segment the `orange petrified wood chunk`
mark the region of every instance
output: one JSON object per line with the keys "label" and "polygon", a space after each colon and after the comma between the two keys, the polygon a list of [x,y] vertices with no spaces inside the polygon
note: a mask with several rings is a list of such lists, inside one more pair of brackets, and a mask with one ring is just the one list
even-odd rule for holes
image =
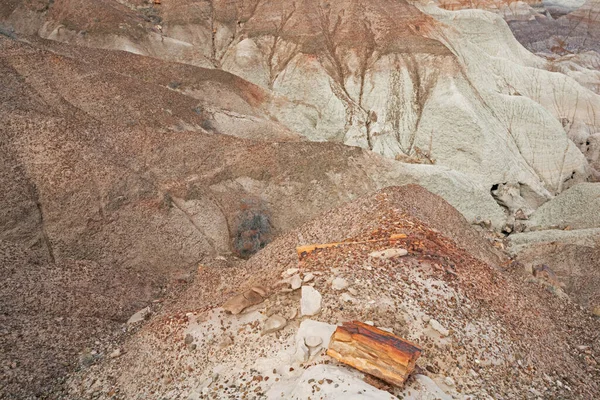
{"label": "orange petrified wood chunk", "polygon": [[359,370],[374,376],[388,383],[398,386],[402,386],[413,370],[417,359],[421,354],[421,349],[414,344],[390,333],[358,321],[345,322],[342,326],[338,327],[332,336],[327,354],[332,357]]}

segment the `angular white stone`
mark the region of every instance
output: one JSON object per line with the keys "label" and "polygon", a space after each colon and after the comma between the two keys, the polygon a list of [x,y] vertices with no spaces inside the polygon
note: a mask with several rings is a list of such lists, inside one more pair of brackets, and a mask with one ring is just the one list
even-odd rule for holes
{"label": "angular white stone", "polygon": [[312,287],[308,286],[302,286],[301,299],[301,315],[311,316],[315,315],[319,313],[321,309],[322,296],[317,290]]}
{"label": "angular white stone", "polygon": [[319,336],[309,336],[305,338],[305,344],[309,347],[315,347],[319,346],[323,343],[323,339]]}
{"label": "angular white stone", "polygon": [[295,275],[291,278],[290,282],[291,288],[294,290],[299,289],[302,285],[302,280],[299,275]]}

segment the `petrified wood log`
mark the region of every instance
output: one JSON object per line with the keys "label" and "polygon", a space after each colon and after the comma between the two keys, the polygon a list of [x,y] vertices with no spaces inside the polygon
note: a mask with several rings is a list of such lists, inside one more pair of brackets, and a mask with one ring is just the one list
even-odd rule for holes
{"label": "petrified wood log", "polygon": [[414,368],[416,361],[421,353],[421,349],[414,344],[390,333],[357,321],[345,322],[342,326],[337,328],[332,337],[327,351],[328,355],[359,370],[379,378],[388,383],[398,386],[402,386]]}
{"label": "petrified wood log", "polygon": [[323,244],[315,244],[300,246],[296,248],[297,253],[299,258],[301,259],[318,249],[323,249],[333,247],[337,247],[341,245],[348,245],[369,243],[374,242],[388,241],[393,241],[407,238],[407,234],[392,234],[389,238],[383,239],[378,239],[362,241],[354,242],[339,242]]}

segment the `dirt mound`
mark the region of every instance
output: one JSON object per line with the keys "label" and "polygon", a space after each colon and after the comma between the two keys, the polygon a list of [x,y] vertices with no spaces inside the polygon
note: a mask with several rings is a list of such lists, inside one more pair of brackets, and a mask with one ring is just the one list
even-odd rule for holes
{"label": "dirt mound", "polygon": [[[396,394],[415,399],[433,393],[442,398],[449,396],[520,398],[536,395],[569,398],[593,398],[599,394],[597,333],[599,322],[569,301],[491,261],[503,262],[490,246],[477,237],[463,218],[440,198],[416,186],[388,189],[328,213],[276,240],[244,264],[227,269],[201,266],[192,287],[122,346],[123,354],[119,359],[107,359],[72,378],[69,384],[74,396],[85,396],[92,392],[99,397],[194,398],[305,398],[317,390],[336,398],[323,382],[340,380],[358,386],[345,369],[319,352],[301,360],[295,357],[299,350],[297,340],[303,334],[316,335],[343,321],[359,319],[393,331],[424,348],[417,375],[404,390],[386,388]],[[299,316],[300,293],[289,289],[289,276],[298,274],[323,297],[319,313],[311,317]],[[237,293],[260,284],[267,300],[239,315],[228,315],[218,306]],[[355,243],[316,251],[298,262],[296,245],[344,240]],[[286,317],[287,325],[275,334],[260,335],[265,319],[274,314]],[[388,259],[375,259],[370,253],[393,246],[408,249],[408,256]],[[333,277],[346,281],[345,287],[332,287]],[[391,234],[405,233],[408,237],[390,242]],[[477,257],[468,250],[476,246],[481,249]],[[307,375],[321,373],[305,383]]]}

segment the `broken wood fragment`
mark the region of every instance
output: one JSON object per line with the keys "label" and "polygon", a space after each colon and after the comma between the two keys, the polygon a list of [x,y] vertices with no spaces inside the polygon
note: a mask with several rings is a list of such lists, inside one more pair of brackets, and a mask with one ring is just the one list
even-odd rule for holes
{"label": "broken wood fragment", "polygon": [[299,258],[301,259],[311,253],[318,249],[322,249],[326,248],[337,247],[341,245],[348,245],[370,243],[374,242],[389,241],[393,241],[407,238],[407,234],[392,234],[389,238],[381,239],[376,239],[363,241],[353,242],[339,242],[323,244],[314,244],[302,246],[297,247],[296,250]]}
{"label": "broken wood fragment", "polygon": [[374,376],[388,383],[401,387],[414,369],[416,361],[421,354],[421,349],[416,345],[393,334],[358,321],[351,321],[338,326],[332,337],[326,354],[361,371]]}

